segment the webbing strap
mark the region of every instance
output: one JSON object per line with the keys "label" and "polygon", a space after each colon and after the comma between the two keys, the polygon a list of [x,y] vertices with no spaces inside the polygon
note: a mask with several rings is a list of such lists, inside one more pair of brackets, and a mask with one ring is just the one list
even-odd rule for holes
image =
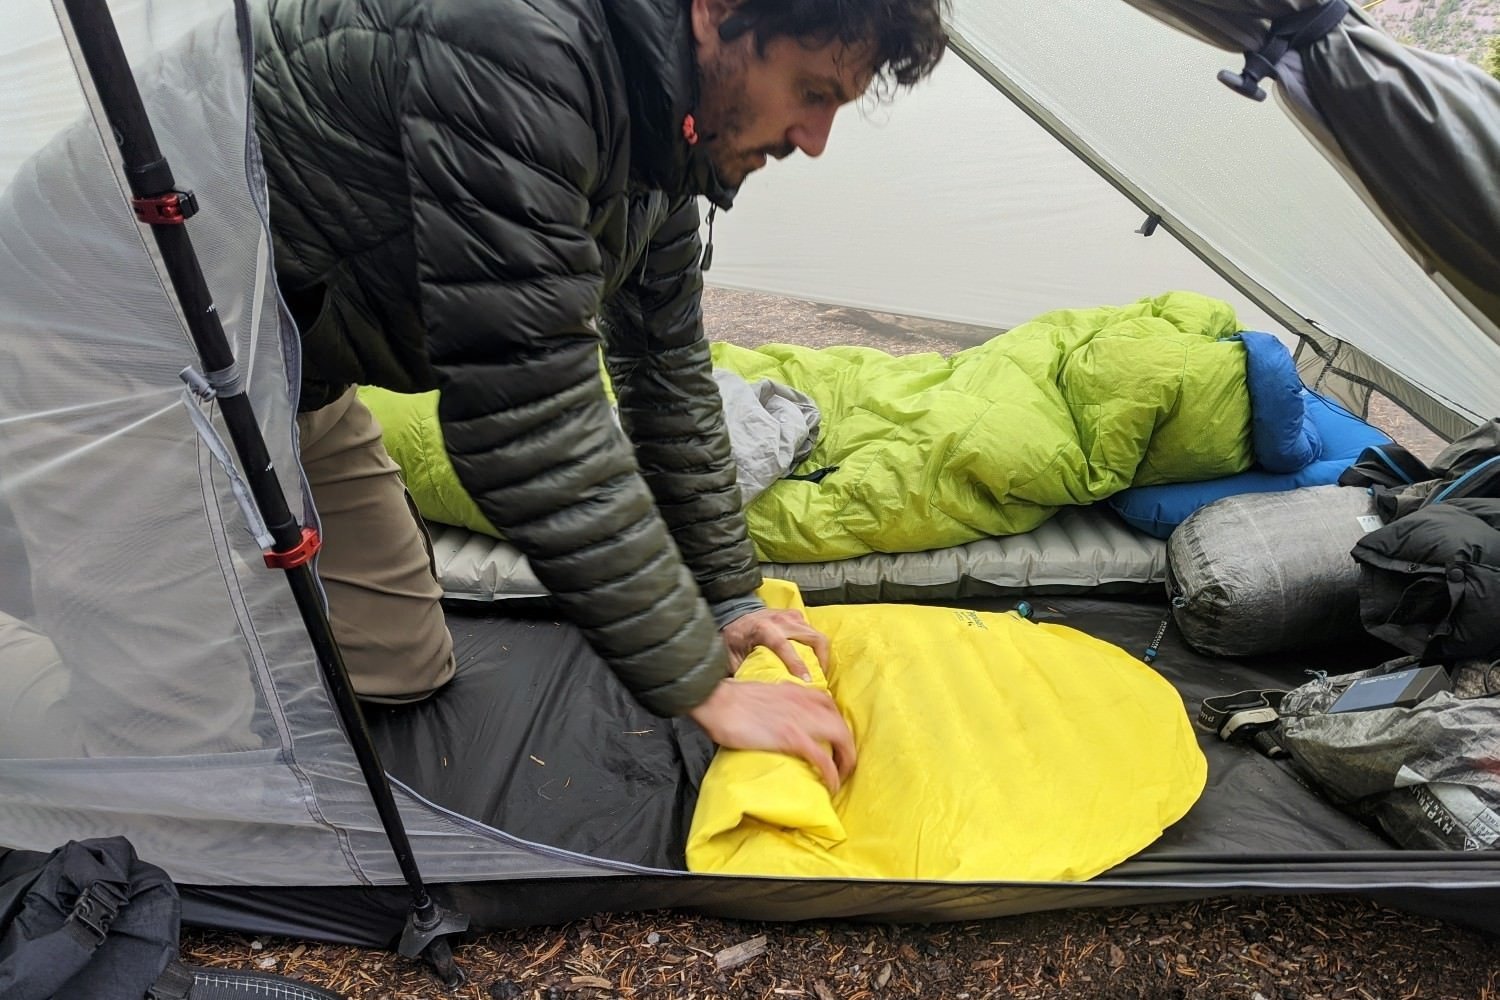
{"label": "webbing strap", "polygon": [[225,474],[233,495],[245,518],[247,527],[261,549],[266,550],[274,547],[274,539],[261,515],[248,486],[231,457],[229,448],[197,404],[190,388],[182,393],[182,402],[197,433]]}
{"label": "webbing strap", "polygon": [[1284,759],[1291,756],[1276,737],[1275,731],[1279,723],[1279,709],[1286,691],[1274,689],[1253,689],[1204,699],[1196,721],[1202,727],[1216,733],[1220,739],[1229,742],[1248,742],[1266,757],[1275,760]]}
{"label": "webbing strap", "polygon": [[828,476],[838,471],[839,466],[829,466],[804,474],[788,474],[782,477],[786,480],[808,482],[819,484]]}
{"label": "webbing strap", "polygon": [[239,365],[236,360],[223,369],[203,373],[205,379],[220,396],[231,396],[241,394],[246,390]]}
{"label": "webbing strap", "polygon": [[189,1000],[195,984],[195,973],[174,959],[166,967],[148,992],[146,1000]]}
{"label": "webbing strap", "polygon": [[1220,735],[1228,722],[1236,715],[1243,713],[1269,713],[1270,720],[1275,721],[1285,691],[1274,689],[1249,689],[1227,695],[1204,698],[1196,722],[1203,728]]}

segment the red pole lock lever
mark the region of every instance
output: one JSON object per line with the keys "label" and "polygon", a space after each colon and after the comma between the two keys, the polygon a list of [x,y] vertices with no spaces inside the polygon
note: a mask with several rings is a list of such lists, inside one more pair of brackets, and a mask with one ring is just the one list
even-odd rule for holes
{"label": "red pole lock lever", "polygon": [[289,570],[302,565],[311,560],[321,547],[321,539],[317,529],[309,526],[303,526],[301,541],[293,548],[286,550],[272,550],[264,552],[264,560],[267,566],[273,569]]}

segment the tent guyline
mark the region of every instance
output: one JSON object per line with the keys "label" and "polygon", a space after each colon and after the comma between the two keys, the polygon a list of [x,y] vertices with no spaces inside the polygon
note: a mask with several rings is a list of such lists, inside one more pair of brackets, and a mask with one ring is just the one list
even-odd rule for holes
{"label": "tent guyline", "polygon": [[205,373],[184,372],[183,378],[198,397],[217,400],[254,503],[253,517],[262,521],[271,544],[264,557],[268,567],[284,571],[313,646],[320,670],[412,898],[398,952],[407,958],[423,956],[448,986],[461,984],[464,975],[454,961],[449,936],[467,929],[468,918],[437,905],[424,883],[388,780],[353,689],[310,562],[321,544],[315,527],[299,525],[289,508],[185,224],[198,209],[193,192],[178,189],[142,101],[106,0],[59,0],[71,27],[75,62],[80,56],[117,143],[137,220],[150,227]]}

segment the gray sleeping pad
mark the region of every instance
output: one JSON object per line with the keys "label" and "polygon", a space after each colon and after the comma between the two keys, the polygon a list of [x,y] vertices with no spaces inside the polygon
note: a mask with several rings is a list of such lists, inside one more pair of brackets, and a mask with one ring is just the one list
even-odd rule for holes
{"label": "gray sleeping pad", "polygon": [[[809,604],[860,603],[1078,592],[1140,592],[1159,587],[1166,577],[1166,544],[1130,528],[1104,505],[1066,509],[1031,533],[986,539],[960,546],[918,553],[874,554],[841,561],[790,565],[763,563],[763,575],[796,582]],[[482,601],[546,596],[523,557],[505,542],[460,528],[431,524],[440,582],[446,597]]]}
{"label": "gray sleeping pad", "polygon": [[1350,553],[1356,541],[1381,524],[1367,490],[1355,487],[1322,486],[1277,493],[1248,494],[1224,498],[1197,511],[1174,531],[1168,543],[1168,587],[1174,601],[1174,619],[1187,643],[1207,654],[1238,656],[1284,651],[1359,636],[1362,631],[1359,615],[1359,566]]}

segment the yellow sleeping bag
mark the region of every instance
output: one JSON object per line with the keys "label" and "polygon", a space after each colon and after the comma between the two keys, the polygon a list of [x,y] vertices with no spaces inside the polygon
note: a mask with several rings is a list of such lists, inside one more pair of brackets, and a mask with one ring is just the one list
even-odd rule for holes
{"label": "yellow sleeping bag", "polygon": [[[700,872],[811,877],[1039,881],[1088,879],[1145,848],[1194,804],[1204,787],[1207,769],[1180,696],[1162,676],[1118,647],[1060,625],[1033,623],[1017,615],[894,605],[805,608],[809,622],[830,636],[833,653],[826,681],[809,649],[803,651],[817,685],[830,691],[853,730],[859,757],[855,773],[832,797],[810,765],[794,757],[766,752],[719,750],[702,783],[687,846],[688,867]],[[739,669],[740,678],[800,683],[773,654],[759,648]],[[773,607],[803,607],[794,585],[769,580],[761,594]]]}

